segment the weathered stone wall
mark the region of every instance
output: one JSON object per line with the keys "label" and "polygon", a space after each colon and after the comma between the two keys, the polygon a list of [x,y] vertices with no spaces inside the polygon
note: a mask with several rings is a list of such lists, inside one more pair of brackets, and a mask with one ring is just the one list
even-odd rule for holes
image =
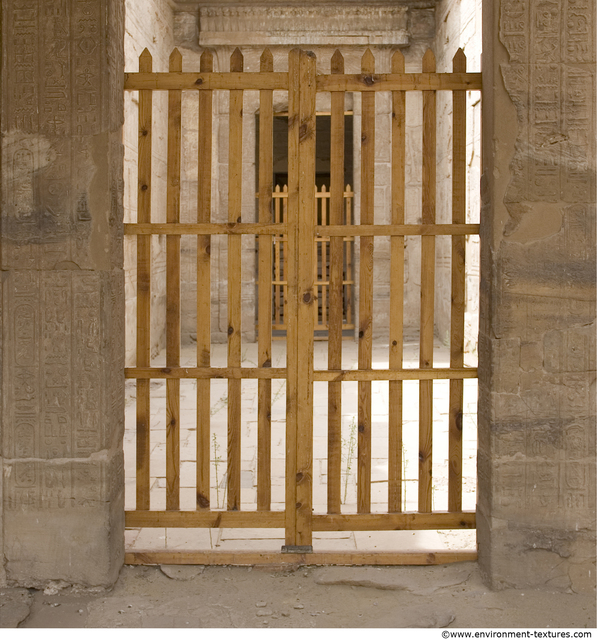
{"label": "weathered stone wall", "polygon": [[0,572],[0,580],[24,586],[40,586],[52,579],[88,585],[111,585],[123,563],[124,493],[122,438],[124,418],[122,372],[124,365],[124,298],[122,232],[123,3],[119,0],[2,0],[2,259],[2,431],[0,476],[3,480]]}
{"label": "weathered stone wall", "polygon": [[[434,47],[438,71],[449,72],[453,69],[452,60],[458,48],[462,48],[467,56],[467,70],[474,72],[481,71],[482,25],[481,0],[441,0],[436,6],[436,18],[437,30]],[[437,92],[438,140],[447,141],[437,146],[437,222],[448,223],[452,221],[452,175],[451,171],[452,153],[452,98],[448,92]],[[467,208],[467,223],[479,223],[480,205],[481,97],[479,92],[467,92],[467,146],[466,150],[467,172]],[[479,236],[471,236],[467,239],[466,250],[465,358],[467,365],[476,366],[478,345],[479,297]],[[436,312],[436,329],[440,338],[447,344],[450,334],[451,278],[451,239],[447,237],[437,237],[436,286],[435,306]]]}
{"label": "weathered stone wall", "polygon": [[484,136],[482,194],[482,224],[479,433],[478,468],[479,476],[478,527],[479,562],[490,583],[497,588],[537,586],[584,591],[595,589],[595,329],[596,223],[595,188],[595,5],[588,0],[567,0],[538,2],[505,0],[484,4],[483,101]]}
{"label": "weathered stone wall", "polygon": [[[173,37],[174,23],[172,6],[170,0],[125,0],[125,71],[137,71],[141,52],[147,47],[153,57],[153,71],[168,71],[169,57],[175,45]],[[153,98],[153,125],[154,129],[152,163],[152,222],[166,222],[167,148],[167,93],[155,92]],[[138,92],[125,92],[124,161],[125,165],[125,222],[136,222],[137,190],[138,106]],[[152,240],[152,277],[151,351],[154,356],[165,346],[166,316],[165,236],[154,236]],[[134,366],[136,341],[136,238],[127,236],[125,242],[126,338],[126,360],[128,366]]]}

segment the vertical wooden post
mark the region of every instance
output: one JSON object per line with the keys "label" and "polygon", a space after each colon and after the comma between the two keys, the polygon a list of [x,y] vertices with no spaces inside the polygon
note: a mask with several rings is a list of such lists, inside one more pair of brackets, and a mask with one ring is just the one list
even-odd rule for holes
{"label": "vertical wooden post", "polygon": [[[167,430],[166,453],[166,509],[171,510],[179,510],[180,480],[180,379],[167,379],[166,384],[167,390],[166,410]],[[168,236],[166,241],[167,245],[167,270],[166,349],[166,367],[180,367],[180,328],[181,318],[180,295],[180,236]],[[168,92],[168,145],[167,168],[167,223],[180,223],[181,132],[181,111],[182,91],[172,90]],[[182,57],[178,49],[174,49],[170,57],[169,72],[182,72]]]}
{"label": "vertical wooden post", "polygon": [[[281,285],[280,290],[281,301],[280,306],[280,325],[285,328],[287,315],[287,303],[289,295],[288,286],[288,278],[286,266],[288,259],[288,235],[283,235],[279,237],[279,250],[280,280],[285,283]],[[289,200],[288,196],[281,198],[281,220],[287,223],[288,216]],[[288,194],[288,185],[283,185],[282,193]],[[290,163],[289,165],[289,173],[290,171]]]}
{"label": "vertical wooden post", "polygon": [[[466,91],[453,91],[453,109],[452,212],[452,223],[463,225],[466,221]],[[464,364],[465,283],[465,254],[466,240],[465,236],[452,236],[452,292],[450,346],[450,368],[462,368]],[[452,379],[450,383],[449,436],[448,511],[462,511],[462,438],[463,416],[463,380]],[[458,49],[453,60],[453,72],[465,74],[467,65],[466,57],[462,49]]]}
{"label": "vertical wooden post", "polygon": [[[344,92],[331,92],[331,144],[330,225],[344,225],[344,174],[345,96]],[[329,320],[328,365],[329,369],[342,369],[343,282],[343,237],[331,237],[330,242],[329,311]],[[329,513],[341,513],[341,476],[342,456],[341,423],[342,405],[341,400],[342,382],[329,382],[328,388],[328,475],[327,496]],[[333,74],[344,74],[344,58],[337,49],[331,60],[331,70]]]}
{"label": "vertical wooden post", "polygon": [[[199,235],[197,239],[197,366],[209,368],[211,357],[211,235]],[[198,139],[198,198],[197,223],[209,223],[211,219],[211,199],[213,95],[211,91],[199,91]],[[197,457],[196,480],[196,503],[198,509],[210,509],[210,429],[211,415],[210,408],[210,379],[197,379]],[[201,54],[200,65],[201,72],[213,72],[213,54],[206,50]]]}
{"label": "vertical wooden post", "polygon": [[[420,339],[420,368],[433,368],[434,328],[435,242],[435,236],[421,236],[421,294]],[[432,441],[433,419],[433,380],[420,380],[419,385],[419,476],[418,496],[420,512],[430,512],[432,508]],[[423,156],[422,179],[422,224],[435,224],[436,176],[436,91],[423,91]],[[423,59],[423,72],[432,73],[436,68],[435,58],[432,50],[427,50]]]}
{"label": "vertical wooden post", "polygon": [[[345,259],[346,279],[348,282],[345,289],[345,294],[344,305],[347,324],[352,325],[353,321],[353,289],[354,285],[353,262],[353,255],[354,237],[345,237],[343,248],[345,252],[344,261]],[[348,227],[353,224],[353,202],[354,194],[352,190],[351,185],[347,185],[345,193],[345,223]]]}
{"label": "vertical wooden post", "polygon": [[[242,145],[243,123],[243,90],[231,90],[229,101],[229,154],[228,221],[232,223],[241,223],[242,197]],[[238,235],[228,235],[228,367],[241,367],[241,323],[242,237]],[[228,510],[239,510],[241,499],[240,492],[241,444],[241,379],[228,379],[228,390],[227,505]],[[230,72],[243,72],[243,55],[237,47],[231,57]]]}
{"label": "vertical wooden post", "polygon": [[[321,293],[317,296],[320,301],[321,313],[321,328],[326,329],[328,325],[328,312],[327,308],[328,300],[328,288],[329,284],[328,275],[328,247],[329,239],[325,237],[320,238],[321,250]],[[325,185],[322,186],[321,211],[321,224],[325,226],[328,222],[329,197]],[[317,317],[316,324],[317,326]]]}
{"label": "vertical wooden post", "polygon": [[[274,250],[274,283],[279,283],[281,280],[281,270],[280,257],[282,242],[282,236],[274,236],[273,240]],[[275,326],[281,324],[281,302],[282,288],[280,284],[273,284],[274,305],[273,316]],[[281,223],[281,203],[282,199],[279,194],[280,192],[280,186],[276,185],[274,192],[274,223]]]}
{"label": "vertical wooden post", "polygon": [[[150,367],[151,277],[151,247],[152,237],[139,235],[137,239],[137,355],[136,359],[137,367]],[[136,510],[148,510],[150,506],[150,379],[145,379],[137,379],[136,418],[137,427],[136,460]],[[139,133],[138,156],[138,211],[137,222],[142,223],[151,223],[152,137],[152,92],[148,90],[139,91]],[[152,56],[146,48],[139,57],[139,72],[152,72]]]}
{"label": "vertical wooden post", "polygon": [[299,195],[297,257],[298,262],[297,293],[298,310],[297,317],[298,330],[297,341],[300,348],[297,364],[298,373],[297,467],[296,479],[297,491],[297,546],[310,547],[312,543],[313,433],[313,371],[314,321],[313,306],[317,304],[313,280],[314,218],[313,213],[315,205],[316,105],[316,58],[312,52],[302,51],[300,56],[299,131]]}
{"label": "vertical wooden post", "polygon": [[[262,90],[260,94],[259,139],[259,222],[265,224],[270,223],[272,218],[273,166],[273,90]],[[272,297],[271,285],[272,263],[272,241],[270,236],[261,235],[258,242],[259,259],[258,284],[259,297],[258,302],[258,367],[271,367]],[[269,510],[271,505],[271,379],[259,379],[258,384],[258,440],[257,483],[257,510]],[[273,72],[273,56],[267,48],[261,56],[260,72]]]}
{"label": "vertical wooden post", "polygon": [[284,248],[284,272],[283,279],[287,282],[284,305],[284,320],[287,330],[287,398],[286,423],[286,510],[285,546],[289,551],[297,546],[297,487],[296,482],[297,470],[298,386],[298,372],[297,363],[299,354],[297,336],[298,329],[297,316],[298,275],[297,230],[299,203],[299,165],[298,158],[300,122],[299,101],[300,79],[300,49],[292,49],[289,54],[289,78],[288,101],[289,108],[288,125],[288,194],[285,220],[287,224],[287,238]]}
{"label": "vertical wooden post", "polygon": [[287,342],[288,348],[287,472],[286,479],[287,484],[286,549],[290,551],[303,551],[312,549],[313,399],[314,284],[313,271],[315,184],[315,80],[316,60],[314,54],[296,49],[290,52],[289,65],[289,161],[288,252],[287,256],[289,305]]}
{"label": "vertical wooden post", "polygon": [[[375,92],[362,92],[361,174],[361,224],[368,225],[374,224],[375,117]],[[374,237],[360,236],[360,289],[358,364],[359,369],[370,369],[372,365],[372,326],[373,304],[373,259]],[[358,456],[357,507],[358,513],[370,513],[371,498],[371,381],[358,381]],[[367,49],[362,59],[362,74],[371,74],[375,73],[375,60],[371,50]]]}
{"label": "vertical wooden post", "polygon": [[[388,465],[389,469],[388,498],[388,509],[390,513],[402,511],[402,425],[403,391],[402,381],[389,381],[389,442]],[[391,241],[390,323],[390,342],[389,363],[390,369],[401,369],[403,364],[404,247],[404,236],[392,236]],[[393,91],[392,99],[392,224],[405,224],[405,91]],[[392,57],[392,74],[399,74],[405,71],[404,55],[398,50]]]}

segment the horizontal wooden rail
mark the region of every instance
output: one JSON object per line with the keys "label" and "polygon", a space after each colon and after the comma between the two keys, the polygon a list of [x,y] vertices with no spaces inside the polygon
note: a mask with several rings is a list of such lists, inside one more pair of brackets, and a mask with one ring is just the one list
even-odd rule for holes
{"label": "horizontal wooden rail", "polygon": [[316,236],[345,236],[349,237],[362,236],[458,236],[479,234],[480,224],[423,224],[415,225],[411,224],[405,225],[376,225],[316,225],[315,230]]}
{"label": "horizontal wooden rail", "polygon": [[287,233],[287,224],[237,223],[147,223],[143,224],[137,223],[126,223],[124,227],[124,235],[131,235],[233,235],[282,235]]}
{"label": "horizontal wooden rail", "polygon": [[[319,191],[315,190],[315,197],[318,199],[329,199],[331,192],[329,191]],[[273,198],[288,198],[288,191],[275,191],[271,194]],[[343,195],[345,199],[353,198],[356,194],[352,191],[345,191]],[[255,197],[259,198],[259,194],[257,192]]]}
{"label": "horizontal wooden rail", "polygon": [[325,381],[358,381],[419,380],[462,379],[472,379],[477,378],[477,368],[449,369],[433,368],[435,369],[399,369],[395,370],[381,369],[346,370],[314,370],[314,381],[322,382]]}
{"label": "horizontal wooden rail", "polygon": [[181,511],[125,511],[125,526],[131,528],[147,527],[190,528],[278,528],[283,529],[285,525],[285,513],[281,511]]}
{"label": "horizontal wooden rail", "polygon": [[211,565],[220,566],[225,565],[242,566],[265,565],[277,565],[293,567],[304,566],[346,565],[351,566],[396,566],[401,565],[418,566],[439,565],[458,562],[473,562],[477,560],[477,552],[472,550],[456,551],[403,552],[401,553],[364,551],[360,552],[319,552],[307,554],[282,553],[278,552],[231,552],[207,550],[203,551],[154,551],[136,550],[125,552],[125,564],[130,565]]}
{"label": "horizontal wooden rail", "polygon": [[324,75],[317,76],[317,92],[344,91],[363,92],[372,91],[408,91],[441,90],[451,91],[472,90],[480,91],[482,87],[482,73],[405,73],[403,74],[370,74]]}
{"label": "horizontal wooden rail", "polygon": [[150,367],[144,368],[125,368],[125,378],[130,379],[283,379],[287,377],[287,370],[280,368],[260,368],[238,367],[219,368],[211,367],[198,368],[194,367],[184,368]]}
{"label": "horizontal wooden rail", "polygon": [[[284,72],[254,73],[215,72],[211,73],[126,73],[124,87],[126,91],[148,90],[157,91],[180,90],[288,90],[288,74]],[[317,92],[338,91],[412,91],[435,90],[457,91],[468,90],[480,91],[482,87],[482,73],[406,73],[404,74],[353,74],[323,75],[317,76]]]}
{"label": "horizontal wooden rail", "polygon": [[[248,367],[210,368],[182,367],[178,368],[158,367],[125,368],[125,378],[130,379],[286,379],[288,370],[281,368],[258,368]],[[404,369],[394,370],[382,369],[348,370],[314,370],[314,381],[372,381],[405,380],[476,379],[479,371],[475,368],[448,369],[434,368],[432,369]]]}
{"label": "horizontal wooden rail", "polygon": [[476,525],[476,512],[441,512],[423,513],[413,512],[405,513],[338,514],[313,514],[313,531],[373,531],[406,530],[474,529]]}
{"label": "horizontal wooden rail", "polygon": [[[408,512],[406,513],[338,514],[313,514],[313,531],[382,531],[405,530],[471,529],[476,527],[476,512],[436,512],[428,513]],[[190,528],[284,528],[285,512],[267,511],[254,512],[242,511],[235,512],[229,511],[126,511],[125,516],[125,526],[131,528],[147,527]]]}
{"label": "horizontal wooden rail", "polygon": [[145,90],[159,91],[176,90],[288,90],[288,73],[282,72],[260,73],[228,72],[190,73],[182,72],[180,73],[125,73],[124,89],[128,91]]}
{"label": "horizontal wooden rail", "polygon": [[[204,223],[126,223],[124,227],[124,235],[285,235],[287,231],[287,225],[282,223],[276,224],[242,223]],[[343,236],[347,237],[370,236],[453,236],[478,235],[480,230],[480,224],[422,224],[418,225],[315,225],[315,232],[318,237],[332,237]]]}

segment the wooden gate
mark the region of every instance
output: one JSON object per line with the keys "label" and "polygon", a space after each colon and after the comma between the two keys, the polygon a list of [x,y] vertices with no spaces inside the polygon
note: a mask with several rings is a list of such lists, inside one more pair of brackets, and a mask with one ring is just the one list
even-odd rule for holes
{"label": "wooden gate", "polygon": [[[327,339],[330,297],[329,292],[329,281],[331,265],[330,238],[325,236],[315,238],[314,284],[316,296],[314,328],[315,326],[315,339]],[[272,329],[276,332],[285,332],[287,328],[285,307],[287,302],[286,259],[286,236],[275,236],[273,241],[274,259],[274,267],[272,284],[273,290],[273,322]],[[343,331],[348,332],[355,329],[353,318],[353,249],[354,237],[344,237],[343,245],[342,270],[343,274],[342,325]],[[330,224],[330,200],[331,194],[324,185],[321,190],[316,190],[315,196],[314,225],[325,226]],[[273,201],[274,223],[280,223],[287,220],[288,187],[277,185],[273,193]],[[353,204],[354,194],[349,184],[344,189],[344,204],[342,224],[349,226],[353,225]]]}
{"label": "wooden gate", "polygon": [[[418,553],[312,552],[313,531],[366,531],[475,528],[475,513],[462,510],[462,428],[464,379],[476,377],[478,370],[464,367],[465,235],[479,233],[478,225],[465,223],[466,90],[481,90],[481,75],[467,72],[463,51],[456,53],[453,73],[436,73],[433,53],[425,54],[422,73],[405,73],[402,53],[394,53],[390,74],[376,74],[372,52],[363,54],[361,74],[345,74],[341,52],[333,54],[331,74],[317,74],[315,55],[297,48],[289,53],[288,72],[274,72],[271,52],[263,52],[259,73],[243,73],[243,56],[237,48],[231,58],[230,72],[214,72],[211,53],[202,53],[200,73],[182,73],[182,58],[175,49],[168,73],[153,73],[150,53],[141,54],[139,72],[126,74],[125,89],[139,92],[138,222],[125,225],[125,234],[137,236],[137,364],[124,372],[127,378],[136,380],[136,508],[126,513],[126,527],[283,528],[286,543],[280,553],[168,552],[127,552],[128,563],[250,564],[268,562],[359,564],[439,563],[475,557],[472,552]],[[407,91],[423,92],[422,223],[405,224],[405,101]],[[180,223],[181,147],[181,92],[199,91],[198,184],[197,214],[195,223]],[[421,298],[419,368],[403,367],[404,250],[406,236],[421,236]],[[435,241],[441,235],[452,237],[452,306],[449,368],[434,366]],[[453,92],[452,224],[436,224],[436,91]],[[251,367],[242,362],[241,315],[241,236],[258,236],[258,363]],[[373,367],[373,297],[374,237],[391,237],[390,329],[386,368]],[[433,384],[435,380],[450,380],[449,433],[449,498],[446,512],[432,509]],[[197,237],[197,353],[195,366],[181,366],[180,241],[185,234]],[[210,244],[215,235],[227,236],[228,341],[226,367],[212,365]],[[167,235],[167,335],[166,366],[152,366],[149,337],[151,308],[151,236]],[[167,223],[151,221],[152,93],[168,91],[168,160]],[[376,93],[390,92],[392,105],[391,136],[391,224],[374,223]],[[213,92],[229,92],[228,223],[212,222],[212,180]],[[371,511],[372,388],[373,381],[389,381],[388,410],[387,508],[381,513]],[[260,128],[258,221],[248,223],[242,208],[243,135],[243,94],[258,90]],[[155,510],[150,503],[150,384],[151,380],[166,380],[166,509]],[[361,93],[361,155],[358,225],[345,218],[344,177],[344,114],[346,92]],[[180,381],[196,380],[197,402],[195,480],[196,509],[180,508]],[[227,380],[226,506],[220,510],[210,501],[211,381]],[[241,383],[258,380],[256,505],[241,509]],[[329,198],[329,225],[315,219],[315,120],[317,92],[331,92],[331,183]],[[355,238],[359,251],[358,296],[358,368],[342,368],[344,238]],[[345,513],[342,504],[342,384],[358,382],[356,513]],[[403,511],[403,381],[418,381],[418,509]],[[289,179],[286,218],[274,218],[272,143],[274,91],[288,92]],[[272,366],[272,307],[273,239],[285,236],[286,328],[286,367]],[[272,509],[272,382],[276,379],[286,382],[285,473],[285,508]],[[327,510],[313,511],[314,383],[328,383],[328,423],[315,425],[327,435]],[[314,268],[316,240],[329,237],[329,273],[326,277],[326,323],[329,333],[327,368],[314,368],[316,310],[323,289]]]}

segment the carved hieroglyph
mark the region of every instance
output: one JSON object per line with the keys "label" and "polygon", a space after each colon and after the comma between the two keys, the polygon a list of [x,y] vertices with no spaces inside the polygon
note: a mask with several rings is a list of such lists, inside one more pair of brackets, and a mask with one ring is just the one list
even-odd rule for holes
{"label": "carved hieroglyph", "polygon": [[578,527],[588,527],[595,500],[594,484],[595,276],[595,8],[592,0],[502,0],[500,6],[499,37],[508,52],[509,62],[500,66],[504,85],[516,109],[518,127],[508,186],[503,201],[509,215],[494,254],[496,283],[490,320],[492,337],[481,342],[488,351],[480,354],[480,359],[492,363],[492,434],[495,438],[495,515],[540,522],[544,508],[558,509],[552,526],[574,519]]}
{"label": "carved hieroglyph", "polygon": [[[115,56],[102,33],[105,29],[106,10],[102,3],[94,0],[63,0],[48,2],[36,0],[13,0],[4,12],[5,32],[12,37],[6,52],[3,131],[5,138],[3,149],[4,185],[8,200],[2,214],[4,241],[3,262],[5,268],[53,268],[62,261],[73,262],[83,268],[89,267],[89,246],[94,244],[91,206],[94,184],[103,178],[96,173],[93,155],[98,152],[90,139],[106,131],[106,125],[112,117],[100,96],[108,90],[106,60],[112,76],[122,70],[114,68]],[[113,191],[116,200],[119,187],[116,173],[105,187]],[[115,112],[123,97],[112,91]]]}
{"label": "carved hieroglyph", "polygon": [[561,202],[572,203],[592,201],[594,192],[594,96],[594,3],[590,0],[502,0],[500,18],[500,39],[509,53],[509,64],[502,66],[503,79],[507,90],[517,110],[519,130],[515,156],[511,164],[512,178],[505,200],[511,219],[505,235],[515,234],[531,202]]}
{"label": "carved hieroglyph", "polygon": [[[71,569],[53,565],[54,556],[37,560],[67,517],[95,527],[90,537],[113,558],[121,556],[119,522],[104,520],[107,505],[118,507],[124,489],[121,438],[123,426],[123,392],[122,388],[124,296],[122,273],[122,234],[123,2],[119,0],[3,0],[2,5],[5,58],[2,103],[2,260],[3,280],[2,425],[4,557],[8,575],[17,570],[16,580],[29,581],[29,572],[59,576]],[[106,567],[93,566],[88,572],[73,559],[70,579],[105,581]],[[19,538],[24,519],[39,512],[38,528],[47,536],[41,540]],[[72,548],[73,558],[87,551]]]}
{"label": "carved hieroglyph", "polygon": [[408,7],[387,5],[351,7],[340,3],[336,6],[330,5],[315,7],[261,7],[257,6],[237,7],[214,6],[201,8],[199,12],[199,44],[205,46],[226,45],[230,46],[251,45],[356,45],[409,45],[407,26]]}

